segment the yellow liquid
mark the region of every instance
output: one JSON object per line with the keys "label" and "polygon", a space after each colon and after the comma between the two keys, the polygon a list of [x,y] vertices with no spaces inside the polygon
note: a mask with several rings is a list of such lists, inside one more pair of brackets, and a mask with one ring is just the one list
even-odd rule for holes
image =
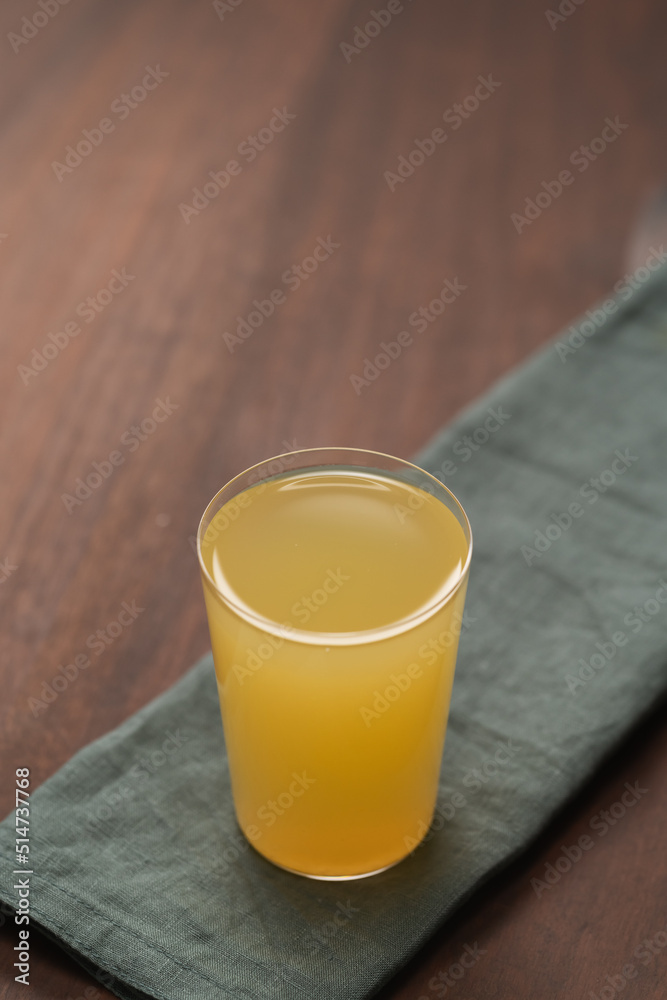
{"label": "yellow liquid", "polygon": [[287,869],[317,877],[344,878],[380,871],[407,855],[427,830],[433,814],[465,592],[465,580],[435,613],[431,610],[459,580],[469,547],[461,525],[441,500],[408,483],[362,469],[326,468],[289,474],[249,488],[223,505],[201,540],[202,559],[216,587],[203,578],[236,813],[245,836],[262,855]]}

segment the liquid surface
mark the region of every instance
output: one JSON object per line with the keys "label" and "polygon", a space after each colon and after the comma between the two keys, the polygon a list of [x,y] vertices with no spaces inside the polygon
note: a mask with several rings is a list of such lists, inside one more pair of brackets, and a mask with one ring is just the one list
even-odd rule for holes
{"label": "liquid surface", "polygon": [[324,470],[285,477],[252,487],[221,509],[223,529],[202,549],[205,564],[220,591],[234,603],[272,621],[318,632],[351,632],[378,628],[408,618],[437,601],[458,579],[468,551],[465,536],[456,518],[439,499],[409,484],[362,471],[349,472]]}

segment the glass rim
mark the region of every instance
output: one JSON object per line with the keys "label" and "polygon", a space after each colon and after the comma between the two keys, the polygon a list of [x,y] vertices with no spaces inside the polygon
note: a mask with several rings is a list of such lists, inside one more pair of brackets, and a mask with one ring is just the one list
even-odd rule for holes
{"label": "glass rim", "polygon": [[[465,509],[453,492],[432,473],[414,463],[390,454],[369,449],[343,446],[324,446],[284,452],[251,465],[227,481],[215,494],[206,506],[199,523],[196,535],[196,551],[203,579],[217,598],[240,618],[253,626],[280,638],[311,645],[340,646],[358,645],[378,641],[408,632],[432,617],[452,599],[467,577],[472,555],[473,541],[471,525]],[[315,632],[278,622],[232,600],[226,593],[222,592],[209,572],[202,555],[201,545],[203,526],[221,494],[255,470],[287,457],[315,455],[328,452],[370,456],[392,461],[422,473],[446,493],[462,519],[467,546],[466,558],[456,579],[445,592],[416,612],[388,625],[348,632]],[[289,470],[259,478],[249,489],[269,479],[306,472],[309,466],[304,466],[299,469]],[[342,466],[344,462],[338,461],[331,466]],[[312,468],[318,468],[321,463],[313,463]],[[389,470],[375,470],[389,474]],[[233,493],[229,500],[238,494]]]}

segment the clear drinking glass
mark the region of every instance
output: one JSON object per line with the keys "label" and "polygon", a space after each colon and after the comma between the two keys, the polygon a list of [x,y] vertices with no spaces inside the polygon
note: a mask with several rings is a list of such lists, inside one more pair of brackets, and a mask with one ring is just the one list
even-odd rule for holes
{"label": "clear drinking glass", "polygon": [[402,860],[425,835],[433,816],[471,554],[471,530],[466,514],[452,493],[430,474],[396,457],[357,449],[323,448],[286,453],[246,470],[221,489],[206,508],[198,530],[197,543],[219,692],[235,809],[241,829],[252,846],[271,862],[292,872],[321,879],[358,878],[384,870]]}

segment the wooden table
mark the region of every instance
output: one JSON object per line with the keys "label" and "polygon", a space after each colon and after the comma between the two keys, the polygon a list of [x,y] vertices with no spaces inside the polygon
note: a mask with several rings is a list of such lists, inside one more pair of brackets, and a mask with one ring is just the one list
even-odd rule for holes
{"label": "wooden table", "polygon": [[[1,531],[3,815],[11,808],[14,768],[28,765],[36,786],[81,747],[112,728],[177,680],[209,644],[192,536],[207,500],[226,479],[255,461],[289,448],[344,443],[408,456],[463,406],[605,293],[624,272],[623,250],[636,213],[667,169],[664,50],[667,9],[659,0],[564,2],[548,16],[542,4],[421,0],[386,3],[238,0],[214,3],[77,0],[59,8],[56,1],[4,0],[1,104],[4,148],[0,173],[0,250],[4,293],[0,406],[2,417]],[[610,976],[622,998],[665,998],[667,948],[638,963],[633,950],[665,927],[667,734],[664,711],[643,727],[522,860],[473,900],[381,995],[386,1000],[444,996],[469,1000],[599,996]],[[110,996],[54,945],[34,935],[30,993],[13,981],[15,926],[7,920],[1,932],[4,999]],[[650,791],[568,875],[538,897],[530,882],[636,779]],[[375,381],[363,386],[350,380],[404,327],[408,316],[438,293],[445,278],[466,288]],[[87,637],[117,620],[121,604],[145,608],[45,710],[36,705],[61,666],[87,650]],[[464,946],[484,952],[463,979],[455,980]],[[615,978],[633,960],[640,971],[621,988]],[[526,219],[526,201],[544,192],[536,218]],[[558,191],[558,175],[569,168],[573,179]]]}

